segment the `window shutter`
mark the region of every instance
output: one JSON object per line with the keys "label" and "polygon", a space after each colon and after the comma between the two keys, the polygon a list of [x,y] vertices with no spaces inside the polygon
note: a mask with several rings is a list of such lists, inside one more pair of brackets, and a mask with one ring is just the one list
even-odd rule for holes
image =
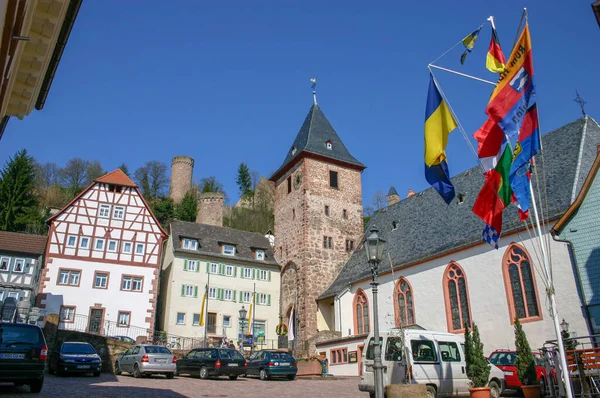
{"label": "window shutter", "polygon": [[219,300],[223,300],[223,290],[222,288],[218,288],[218,290],[217,295]]}
{"label": "window shutter", "polygon": [[198,296],[198,286],[195,286],[194,289],[194,298],[197,298]]}
{"label": "window shutter", "polygon": [[198,274],[200,267],[200,261],[196,260],[196,266],[195,270]]}
{"label": "window shutter", "polygon": [[245,271],[245,267],[240,267],[240,276],[243,280],[244,279]]}
{"label": "window shutter", "polygon": [[267,294],[267,305],[270,306],[271,304],[271,294]]}
{"label": "window shutter", "polygon": [[208,274],[210,271],[210,264],[208,261],[206,264],[206,273]]}
{"label": "window shutter", "polygon": [[233,291],[233,301],[236,302],[236,293],[237,293],[234,289]]}
{"label": "window shutter", "polygon": [[184,268],[183,266],[184,271],[187,271],[188,269],[188,259],[184,259]]}
{"label": "window shutter", "polygon": [[252,271],[252,278],[253,280],[256,279],[256,271],[254,268]]}
{"label": "window shutter", "polygon": [[239,267],[235,266],[234,265],[233,276],[236,277],[237,277],[237,268]]}
{"label": "window shutter", "polygon": [[223,275],[224,273],[224,264],[219,264],[219,274]]}
{"label": "window shutter", "polygon": [[181,296],[183,297],[185,294],[185,285],[182,284],[181,287]]}
{"label": "window shutter", "polygon": [[271,271],[268,271],[268,280],[270,283],[271,279]]}

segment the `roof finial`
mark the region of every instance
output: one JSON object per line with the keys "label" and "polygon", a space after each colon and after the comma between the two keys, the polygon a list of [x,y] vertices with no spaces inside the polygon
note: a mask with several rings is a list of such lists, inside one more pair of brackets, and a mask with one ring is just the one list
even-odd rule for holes
{"label": "roof finial", "polygon": [[315,105],[317,104],[316,93],[316,78],[311,78],[310,80],[312,84],[311,83],[311,87],[313,91],[313,101]]}
{"label": "roof finial", "polygon": [[577,89],[576,92],[576,98],[573,100],[580,105],[583,116],[586,116],[584,105],[586,104],[586,100],[585,102],[582,97],[579,94]]}

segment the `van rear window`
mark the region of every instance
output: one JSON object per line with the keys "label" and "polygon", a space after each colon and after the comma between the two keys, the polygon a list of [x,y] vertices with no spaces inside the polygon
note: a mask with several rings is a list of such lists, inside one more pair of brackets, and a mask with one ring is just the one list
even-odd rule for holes
{"label": "van rear window", "polygon": [[41,330],[35,327],[23,326],[16,324],[4,323],[0,323],[0,345],[5,345],[18,342],[34,345],[41,345],[43,337]]}
{"label": "van rear window", "polygon": [[415,362],[437,362],[438,360],[434,342],[430,340],[411,340],[412,355]]}
{"label": "van rear window", "polygon": [[[398,361],[402,360],[403,354],[402,337],[389,336],[386,342],[385,351],[383,351],[383,346],[381,350],[385,353],[384,358],[387,361]],[[366,355],[366,359],[370,360],[374,360],[374,338],[371,338],[368,347]],[[384,337],[380,337],[380,341],[382,341]]]}
{"label": "van rear window", "polygon": [[[374,342],[375,342],[373,337],[371,337],[369,341],[366,355],[366,359],[370,360],[374,360]],[[381,336],[380,339],[380,343],[381,345],[383,339]]]}

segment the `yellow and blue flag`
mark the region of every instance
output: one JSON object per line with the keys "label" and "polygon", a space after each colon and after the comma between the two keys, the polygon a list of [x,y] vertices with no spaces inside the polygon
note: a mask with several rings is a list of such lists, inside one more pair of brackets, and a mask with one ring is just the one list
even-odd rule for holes
{"label": "yellow and blue flag", "polygon": [[455,189],[450,179],[447,161],[445,151],[449,133],[457,127],[457,123],[440,93],[431,73],[426,109],[425,122],[425,176],[430,185],[440,194],[447,204],[451,202],[455,196]]}
{"label": "yellow and blue flag", "polygon": [[474,47],[479,34],[482,27],[479,27],[479,28],[467,36],[462,40],[462,42],[465,48],[465,50],[460,59],[462,65],[465,62],[467,54],[471,52]]}

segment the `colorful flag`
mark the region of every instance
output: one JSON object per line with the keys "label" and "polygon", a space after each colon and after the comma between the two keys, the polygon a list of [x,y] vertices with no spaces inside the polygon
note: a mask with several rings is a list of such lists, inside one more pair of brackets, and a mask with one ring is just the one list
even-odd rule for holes
{"label": "colorful flag", "polygon": [[465,50],[460,59],[462,65],[465,62],[467,54],[471,52],[474,47],[474,46],[479,34],[482,27],[479,27],[479,28],[467,36],[462,40],[462,42],[465,48]]}
{"label": "colorful flag", "polygon": [[204,326],[204,314],[206,301],[207,295],[206,288],[203,297],[201,307],[200,318],[199,322],[199,326]]}
{"label": "colorful flag", "polygon": [[494,230],[494,228],[488,225],[486,225],[482,234],[482,240],[486,242],[496,249],[498,249],[498,243],[499,237],[498,233]]}
{"label": "colorful flag", "polygon": [[457,123],[440,93],[431,73],[426,109],[425,122],[425,176],[430,185],[437,191],[448,204],[452,201],[455,195],[454,187],[450,179],[449,174],[445,151],[449,133],[457,127]]}
{"label": "colorful flag", "polygon": [[500,151],[502,143],[505,138],[505,134],[495,121],[488,117],[488,118],[482,127],[478,131],[473,134],[473,136],[478,142],[478,158],[485,158],[497,155]]}
{"label": "colorful flag", "polygon": [[295,339],[294,320],[295,318],[294,307],[293,305],[290,314],[288,325],[288,341],[292,341]]}
{"label": "colorful flag", "polygon": [[504,72],[506,63],[505,58],[501,49],[498,37],[495,28],[492,24],[492,36],[486,59],[486,68],[492,72],[496,73],[500,73]]}
{"label": "colorful flag", "polygon": [[510,56],[504,72],[501,75],[489,101],[486,112],[499,126],[509,137],[515,136],[520,130],[524,115],[531,104],[535,102],[535,93],[533,81],[534,72],[531,51],[531,43],[528,25],[526,25]]}
{"label": "colorful flag", "polygon": [[254,302],[254,292],[252,296],[252,301],[249,308],[248,315],[248,333],[253,333],[252,328],[253,326],[252,321],[252,317]]}

